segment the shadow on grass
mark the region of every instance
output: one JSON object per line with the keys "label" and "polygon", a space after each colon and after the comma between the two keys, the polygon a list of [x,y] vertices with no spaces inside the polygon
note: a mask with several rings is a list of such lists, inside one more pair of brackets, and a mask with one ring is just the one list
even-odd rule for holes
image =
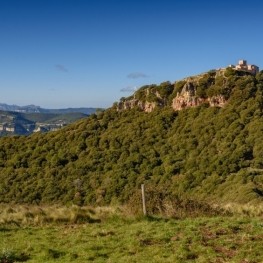
{"label": "shadow on grass", "polygon": [[0,232],[10,232],[12,230],[4,227],[0,227]]}
{"label": "shadow on grass", "polygon": [[48,259],[57,259],[66,255],[66,253],[65,252],[53,249],[47,249],[45,254],[45,258]]}
{"label": "shadow on grass", "polygon": [[170,219],[159,216],[149,215],[146,216],[142,215],[138,215],[140,216],[136,216],[132,221],[132,222],[135,221],[140,221],[155,222],[167,222],[172,219]]}
{"label": "shadow on grass", "polygon": [[0,263],[6,263],[23,262],[27,261],[31,258],[30,257],[28,254],[21,252],[23,253],[16,253],[12,251],[6,250],[8,251],[4,251],[0,256]]}

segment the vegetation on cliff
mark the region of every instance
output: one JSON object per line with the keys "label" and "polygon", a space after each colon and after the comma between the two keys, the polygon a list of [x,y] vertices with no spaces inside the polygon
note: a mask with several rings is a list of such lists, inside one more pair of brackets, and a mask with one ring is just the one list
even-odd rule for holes
{"label": "vegetation on cliff", "polygon": [[[43,134],[35,134],[27,137],[19,136],[0,139],[0,202],[53,203],[103,204],[132,202],[141,184],[145,183],[149,189],[154,189],[161,199],[167,200],[177,196],[184,196],[218,202],[258,202],[263,196],[263,71],[254,76],[235,71],[227,70],[223,76],[214,72],[209,72],[192,81],[199,96],[203,98],[219,94],[225,96],[227,102],[224,107],[211,107],[206,103],[176,112],[169,103],[177,93],[181,92],[187,80],[173,84],[169,83],[153,86],[160,96],[167,99],[167,103],[149,113],[145,113],[136,107],[130,110],[116,110],[115,106],[97,115],[94,115],[66,127],[60,131]],[[145,87],[136,93],[143,97]]]}

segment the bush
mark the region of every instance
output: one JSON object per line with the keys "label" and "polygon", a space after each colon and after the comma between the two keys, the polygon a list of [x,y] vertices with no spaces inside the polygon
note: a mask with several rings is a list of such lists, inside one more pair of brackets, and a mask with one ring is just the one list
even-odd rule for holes
{"label": "bush", "polygon": [[[145,189],[146,208],[148,216],[154,216],[154,215],[167,217],[171,217],[179,219],[190,217],[196,217],[211,216],[231,214],[220,208],[215,207],[204,201],[200,201],[190,198],[186,196],[182,196],[169,194],[166,189],[162,189],[148,185]],[[139,189],[130,199],[127,204],[127,208],[130,214],[139,216],[143,214],[142,209],[142,201],[141,192]]]}

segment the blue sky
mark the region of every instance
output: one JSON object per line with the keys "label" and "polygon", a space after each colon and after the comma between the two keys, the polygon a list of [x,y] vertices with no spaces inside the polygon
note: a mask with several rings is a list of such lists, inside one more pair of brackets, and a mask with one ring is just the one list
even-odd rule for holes
{"label": "blue sky", "polygon": [[0,103],[23,105],[34,104],[46,108],[87,107],[109,107],[122,97],[129,96],[134,88],[147,84],[157,84],[168,80],[173,82],[187,76],[196,74],[235,63],[240,59],[245,59],[263,69],[263,33],[263,4],[258,0],[251,1],[235,0],[222,1],[166,0],[64,0],[0,0],[0,82],[1,90]]}

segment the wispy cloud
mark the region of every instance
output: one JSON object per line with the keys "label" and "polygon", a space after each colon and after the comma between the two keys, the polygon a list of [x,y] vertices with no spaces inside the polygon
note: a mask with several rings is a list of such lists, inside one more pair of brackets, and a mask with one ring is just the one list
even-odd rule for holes
{"label": "wispy cloud", "polygon": [[128,86],[126,87],[121,89],[120,91],[123,92],[135,92],[137,90],[136,86],[134,87]]}
{"label": "wispy cloud", "polygon": [[58,71],[66,73],[68,72],[68,70],[64,65],[60,64],[56,64],[55,67]]}
{"label": "wispy cloud", "polygon": [[144,78],[149,77],[147,75],[141,72],[134,72],[129,74],[128,73],[127,78],[133,79]]}

